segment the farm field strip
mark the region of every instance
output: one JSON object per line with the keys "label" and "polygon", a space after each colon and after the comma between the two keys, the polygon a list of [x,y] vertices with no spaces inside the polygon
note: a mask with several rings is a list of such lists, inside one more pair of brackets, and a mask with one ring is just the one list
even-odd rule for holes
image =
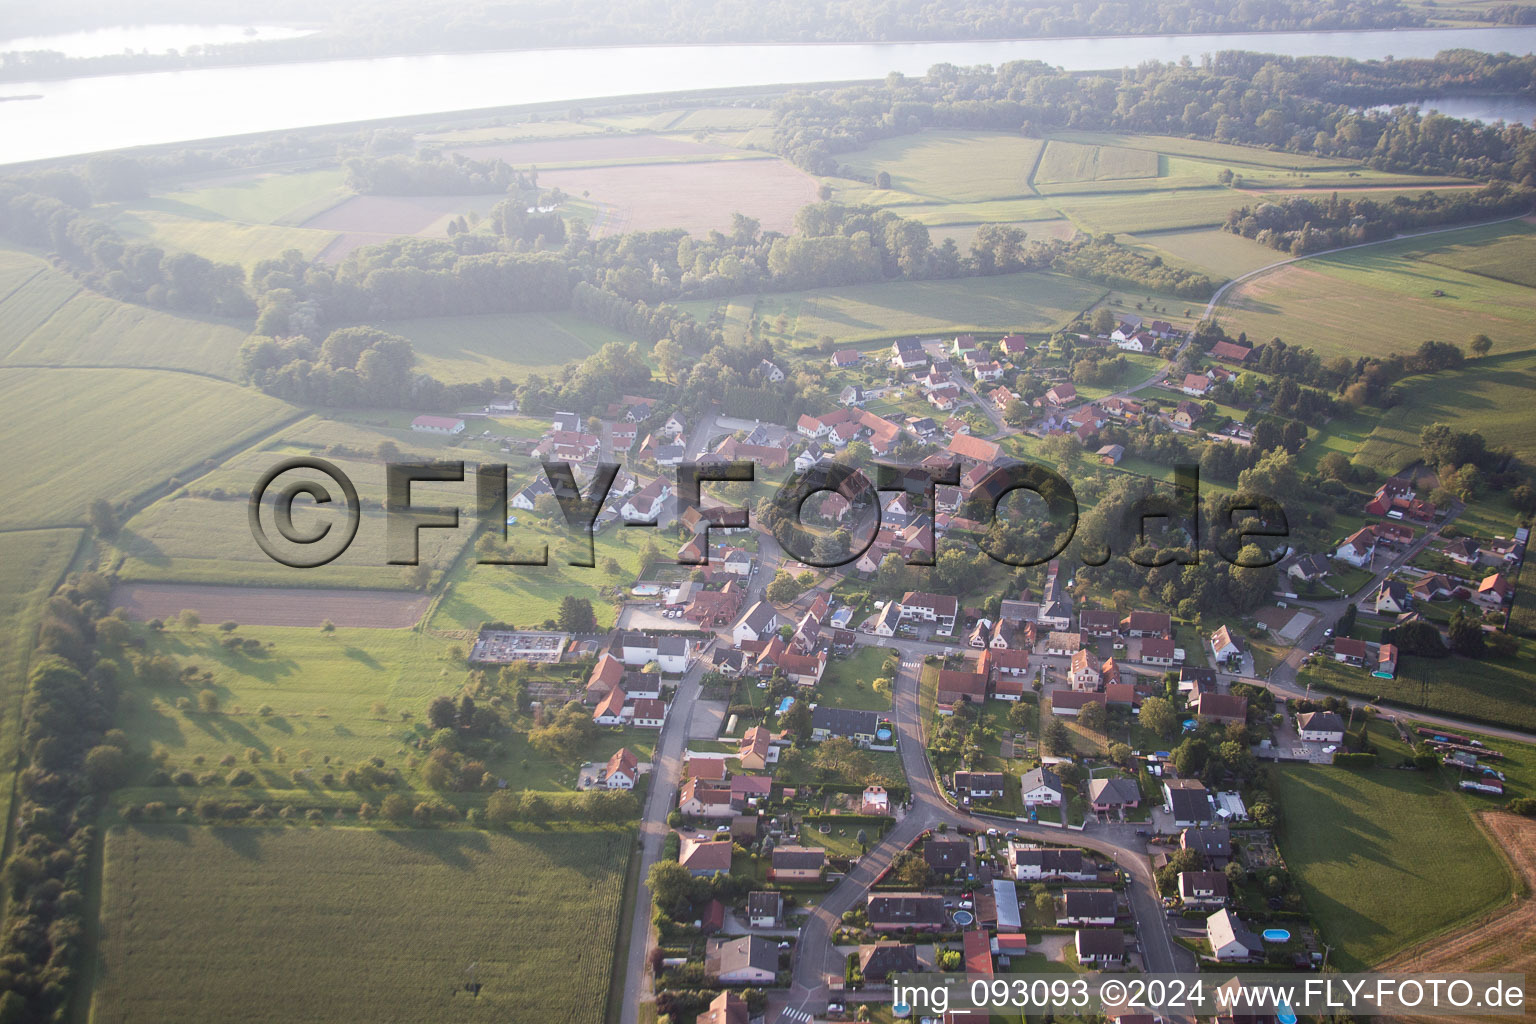
{"label": "farm field strip", "polygon": [[[293,406],[251,390],[192,374],[142,370],[0,368],[0,400],[14,423],[49,422],[58,425],[50,430],[17,431],[8,441],[14,470],[10,500],[0,516],[0,527],[70,525],[81,521],[92,499],[125,500],[140,494],[243,441],[257,437],[294,416]],[[124,423],[144,424],[125,433]]]}
{"label": "farm field strip", "polygon": [[[597,1024],[603,1022],[631,831],[619,829],[516,833],[328,828],[270,829],[157,827],[113,829],[106,842],[101,930],[91,1018],[104,1024],[139,1022],[266,1021],[323,1022],[357,1018],[377,1022],[456,1021],[529,1014],[531,1019]],[[482,988],[474,998],[463,990],[471,964]],[[220,978],[220,984],[190,984],[196,976]]]}
{"label": "farm field strip", "polygon": [[124,608],[131,619],[146,621],[153,618],[172,619],[185,609],[197,611],[206,622],[236,621],[243,625],[317,627],[327,619],[339,627],[384,628],[405,628],[415,625],[430,603],[430,595],[393,591],[333,590],[217,585],[120,583],[112,590],[111,605]]}

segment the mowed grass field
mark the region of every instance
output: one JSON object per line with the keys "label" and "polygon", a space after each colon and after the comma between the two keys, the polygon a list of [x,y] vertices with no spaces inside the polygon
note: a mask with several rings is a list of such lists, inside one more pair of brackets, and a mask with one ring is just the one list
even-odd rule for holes
{"label": "mowed grass field", "polygon": [[1505,865],[1472,820],[1464,803],[1439,777],[1385,767],[1360,771],[1309,765],[1274,770],[1284,822],[1280,835],[1280,848],[1325,941],[1334,946],[1332,960],[1341,970],[1365,970],[1398,950],[1508,899],[1513,881]]}
{"label": "mowed grass field", "polygon": [[1536,352],[1528,351],[1500,356],[1496,352],[1487,358],[1469,362],[1458,372],[1413,376],[1398,383],[1404,401],[1382,415],[1354,458],[1364,464],[1391,474],[1420,458],[1419,440],[1422,429],[1436,422],[1454,424],[1460,429],[1480,431],[1493,447],[1508,447],[1529,463],[1536,455],[1536,432],[1532,431],[1528,404],[1536,384]]}
{"label": "mowed grass field", "polygon": [[1232,278],[1282,260],[1285,255],[1241,236],[1215,227],[1116,236],[1119,243],[1136,248],[1149,255],[1161,256],[1165,261],[1207,273],[1218,280]]}
{"label": "mowed grass field", "polygon": [[1536,342],[1530,326],[1536,321],[1536,289],[1432,262],[1428,257],[1469,259],[1469,249],[1510,238],[1528,238],[1529,227],[1518,221],[1439,233],[1313,258],[1259,275],[1228,292],[1216,314],[1229,332],[1246,331],[1250,339],[1282,338],[1289,344],[1314,348],[1322,357],[1372,355],[1413,351],[1424,339],[1464,342],[1475,333],[1486,333],[1495,341],[1495,353],[1527,350]]}
{"label": "mowed grass field", "polygon": [[144,493],[216,455],[268,431],[294,415],[294,407],[253,390],[185,373],[116,369],[34,369],[0,368],[0,407],[7,411],[1,440],[12,468],[10,497],[0,515],[0,528],[78,524],[94,498],[120,501]]}
{"label": "mowed grass field", "polygon": [[20,725],[27,668],[43,604],[63,576],[78,547],[82,531],[74,529],[55,529],[0,532],[0,767],[0,819],[9,820],[9,807],[13,795],[12,774],[17,762]]}
{"label": "mowed grass field", "polygon": [[340,167],[296,172],[226,175],[191,184],[168,193],[112,205],[109,217],[114,227],[127,236],[145,239],[169,251],[193,252],[219,262],[232,262],[249,268],[262,259],[278,257],[286,249],[297,249],[311,259],[335,239],[336,233],[299,227],[304,221],[347,197]]}
{"label": "mowed grass field", "polygon": [[1103,286],[1053,274],[1022,273],[1018,274],[941,282],[933,281],[872,284],[794,293],[775,297],[798,305],[798,320],[794,328],[795,339],[813,342],[824,334],[846,342],[910,334],[956,330],[997,330],[1046,331],[1059,326],[1099,300],[1108,290]]}
{"label": "mowed grass field", "polygon": [[[213,673],[213,680],[141,679],[124,666],[125,698],[118,721],[142,752],[163,748],[170,770],[187,769],[200,774],[214,767],[229,754],[245,766],[247,750],[256,750],[260,760],[248,766],[256,777],[253,787],[230,790],[221,785],[199,790],[254,802],[338,802],[352,807],[364,799],[378,802],[386,791],[325,784],[319,775],[328,770],[341,777],[346,767],[376,757],[402,773],[398,788],[421,791],[417,798],[432,796],[406,761],[432,698],[457,693],[465,677],[463,657],[469,641],[416,630],[340,627],[328,634],[315,627],[239,626],[234,635],[268,644],[259,654],[225,650],[216,624],[208,623],[193,631],[175,625],[149,638],[148,650]],[[531,746],[526,731],[514,730],[499,738],[495,755],[485,758],[486,767],[515,790],[568,791],[576,789],[578,763],[562,761]],[[655,744],[654,730],[602,730],[577,760],[605,760],[621,746],[630,746],[644,761]],[[140,760],[129,799],[177,802],[193,799],[188,790],[171,787],[145,788],[152,765]],[[196,699],[204,687],[218,697],[217,712],[198,711]],[[291,772],[311,765],[315,774],[307,781],[294,781]],[[484,801],[484,793],[463,796],[468,807]]]}
{"label": "mowed grass field", "polygon": [[[523,1019],[577,1024],[600,1024],[604,1017],[631,833],[628,829],[515,833],[327,828],[232,829],[163,826],[112,830],[106,841],[101,932],[90,1018],[96,1024],[367,1020],[378,1024]],[[477,998],[464,990],[471,964],[482,987]]]}
{"label": "mowed grass field", "polygon": [[890,174],[893,194],[907,193],[906,202],[918,197],[952,201],[968,201],[1033,195],[1029,180],[1045,144],[1042,140],[1000,133],[933,131],[884,139],[846,156],[844,162],[872,180],[880,170]]}
{"label": "mowed grass field", "polygon": [[116,301],[82,287],[41,260],[23,253],[0,252],[0,266],[34,270],[27,282],[0,302],[0,363],[15,365],[160,368],[185,370],[234,380],[238,373],[238,348],[249,332],[247,325],[233,321],[183,316]]}
{"label": "mowed grass field", "polygon": [[447,383],[467,382],[506,377],[517,381],[532,373],[548,373],[569,362],[578,361],[610,342],[631,344],[634,338],[574,314],[561,312],[548,314],[496,314],[403,320],[386,323],[383,328],[411,340],[420,370]]}
{"label": "mowed grass field", "polygon": [[1034,175],[1036,184],[1151,178],[1159,174],[1159,158],[1156,152],[1109,146],[1089,145],[1052,139],[1047,144]]}
{"label": "mowed grass field", "polygon": [[[1536,643],[1522,638],[1515,658],[1470,660],[1457,657],[1439,660],[1405,656],[1394,679],[1380,679],[1330,660],[1309,667],[1300,674],[1303,681],[1368,700],[1379,698],[1406,707],[1459,716],[1526,730],[1536,730],[1536,692],[1530,681],[1536,677]],[[1428,683],[1427,704],[1424,695],[1424,685]]]}

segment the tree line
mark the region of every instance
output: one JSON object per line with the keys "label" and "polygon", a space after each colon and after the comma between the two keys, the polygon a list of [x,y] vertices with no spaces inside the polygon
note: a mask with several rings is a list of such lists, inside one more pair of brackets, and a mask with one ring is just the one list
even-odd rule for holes
{"label": "tree line", "polygon": [[1536,204],[1536,189],[1495,181],[1474,192],[1448,191],[1426,191],[1418,196],[1397,195],[1384,203],[1370,198],[1344,199],[1335,191],[1325,201],[1299,195],[1237,208],[1228,213],[1224,229],[1271,248],[1298,255],[1387,238],[1413,229],[1514,216],[1527,212]]}
{"label": "tree line", "polygon": [[1428,61],[1370,63],[1331,57],[1294,58],[1223,50],[1194,66],[1152,62],[1111,75],[1066,72],[1035,60],[966,68],[941,63],[915,79],[892,72],[882,84],[795,93],[776,103],[773,149],[811,173],[868,179],[868,174],[840,163],[838,156],[882,139],[933,128],[995,130],[1035,136],[1066,129],[1170,134],[1357,161],[1382,170],[1492,178],[1536,185],[1536,133],[1522,124],[1479,124],[1403,106],[1384,111],[1357,108],[1361,102],[1409,104],[1424,94],[1427,82],[1443,82],[1447,91],[1466,93],[1529,92],[1536,58],[1447,51]]}

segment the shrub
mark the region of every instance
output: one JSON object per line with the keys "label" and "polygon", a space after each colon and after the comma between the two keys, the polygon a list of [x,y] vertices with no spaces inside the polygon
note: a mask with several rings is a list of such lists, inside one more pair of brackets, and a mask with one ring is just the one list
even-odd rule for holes
{"label": "shrub", "polygon": [[239,768],[229,773],[225,780],[226,784],[233,787],[244,786],[250,785],[256,781],[256,776],[250,770],[243,768]]}

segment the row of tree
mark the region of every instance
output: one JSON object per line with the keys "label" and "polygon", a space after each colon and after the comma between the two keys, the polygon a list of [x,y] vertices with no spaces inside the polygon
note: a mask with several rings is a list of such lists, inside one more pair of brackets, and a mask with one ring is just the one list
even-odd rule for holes
{"label": "row of tree", "polygon": [[[1062,129],[1173,134],[1361,161],[1378,169],[1489,178],[1536,184],[1536,133],[1524,125],[1485,125],[1400,106],[1389,111],[1360,109],[1361,104],[1410,103],[1425,93],[1427,81],[1445,81],[1448,92],[1528,92],[1536,58],[1448,51],[1429,61],[1369,63],[1332,57],[1291,58],[1223,50],[1194,66],[1152,62],[1111,75],[1069,73],[1034,60],[967,68],[938,64],[920,79],[891,73],[883,84],[795,94],[776,105],[775,150],[813,173],[861,177],[864,172],[839,164],[838,155],[866,147],[875,140],[934,128],[983,129],[1036,135]],[[1352,83],[1355,95],[1343,98]]]}

